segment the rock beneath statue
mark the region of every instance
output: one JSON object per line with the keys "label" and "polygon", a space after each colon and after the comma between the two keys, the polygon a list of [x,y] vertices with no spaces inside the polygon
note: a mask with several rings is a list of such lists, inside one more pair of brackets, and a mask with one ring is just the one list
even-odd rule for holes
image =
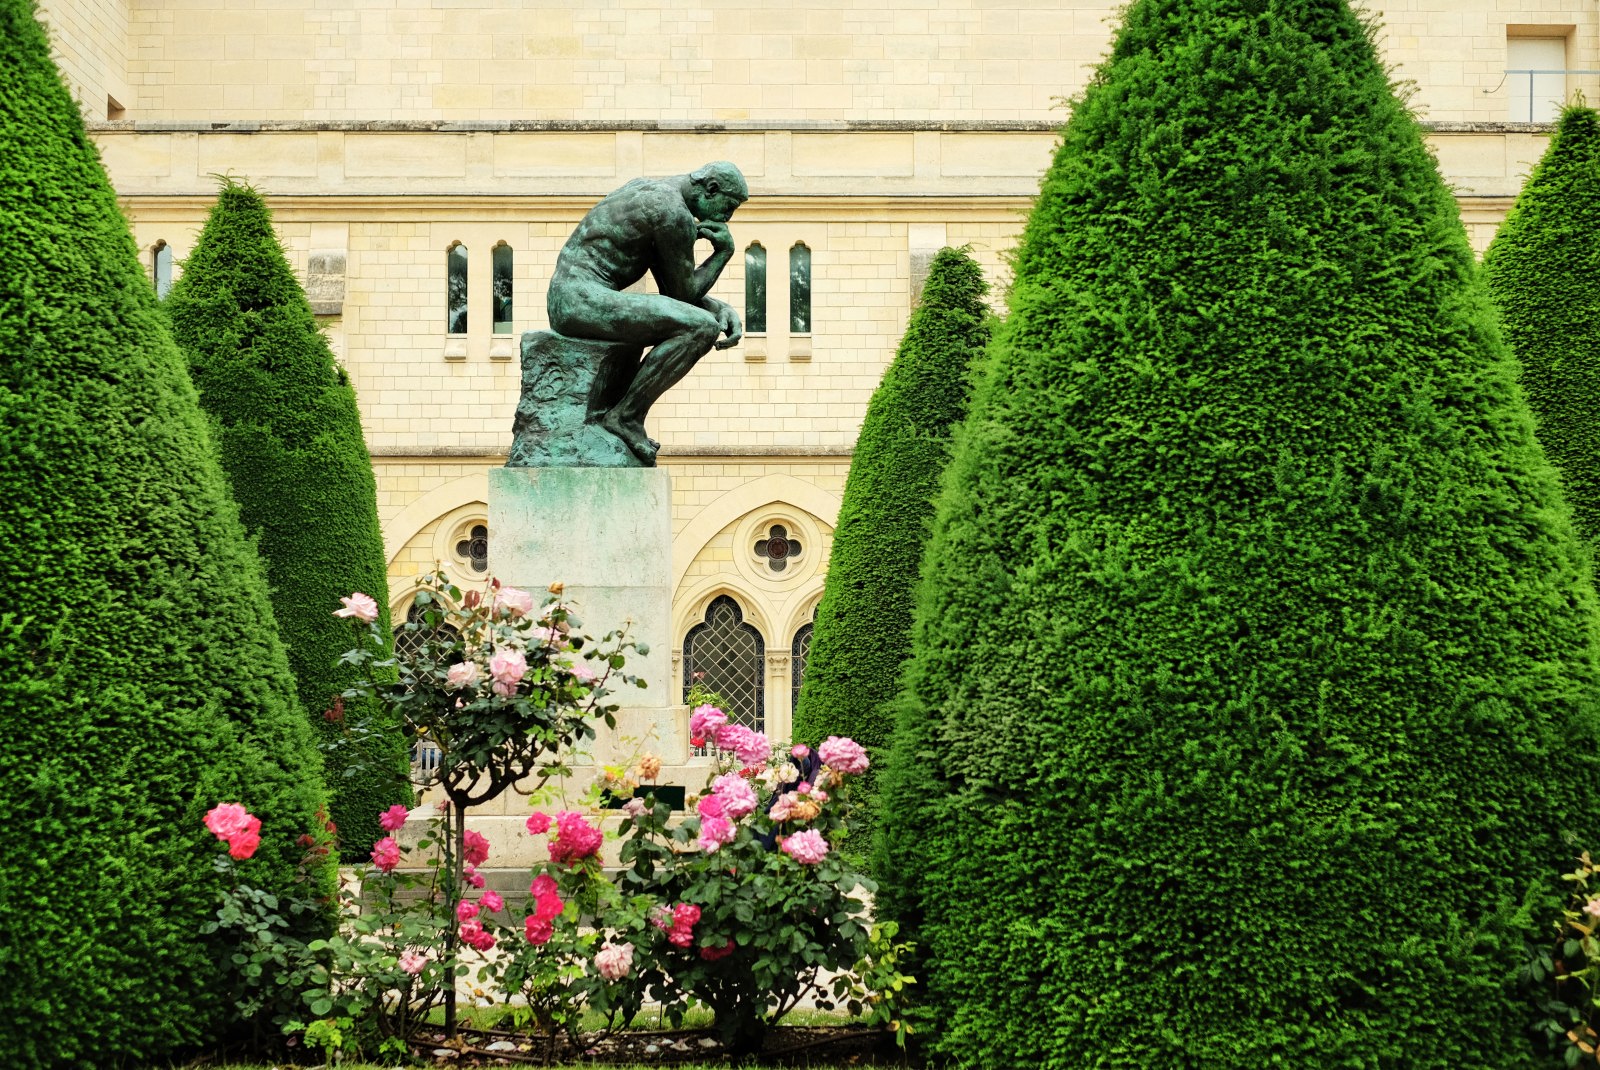
{"label": "rock beneath statue", "polygon": [[552,331],[523,333],[521,349],[522,386],[513,424],[513,441],[506,467],[643,467],[647,466],[623,441],[601,426],[598,422],[623,394],[639,368],[644,347],[636,343],[569,338]]}

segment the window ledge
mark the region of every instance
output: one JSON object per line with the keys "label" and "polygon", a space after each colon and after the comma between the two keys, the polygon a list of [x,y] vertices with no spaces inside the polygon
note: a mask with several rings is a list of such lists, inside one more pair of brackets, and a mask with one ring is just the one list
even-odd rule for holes
{"label": "window ledge", "polygon": [[788,356],[791,361],[810,361],[812,357],[812,336],[809,332],[804,334],[791,334],[789,340]]}
{"label": "window ledge", "polygon": [[742,349],[745,362],[765,362],[768,351],[766,333],[745,334],[742,341]]}
{"label": "window ledge", "polygon": [[448,361],[458,361],[465,360],[467,356],[467,339],[465,335],[446,336],[443,352],[444,359]]}

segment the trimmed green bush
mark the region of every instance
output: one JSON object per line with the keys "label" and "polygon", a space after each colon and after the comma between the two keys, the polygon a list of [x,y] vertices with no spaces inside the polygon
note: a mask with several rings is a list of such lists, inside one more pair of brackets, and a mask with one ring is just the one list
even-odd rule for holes
{"label": "trimmed green bush", "polygon": [[1579,533],[1593,545],[1600,536],[1600,114],[1586,106],[1566,109],[1549,144],[1484,258],[1491,294],[1499,308],[1504,334],[1520,364],[1522,385],[1535,417],[1538,440],[1559,472]]}
{"label": "trimmed green bush", "polygon": [[[825,590],[817,612],[811,650],[794,720],[794,740],[816,744],[830,735],[849,736],[866,747],[874,763],[880,762],[893,722],[891,707],[910,645],[913,591],[941,471],[946,463],[951,426],[965,414],[971,366],[989,339],[986,285],[979,265],[963,251],[947,248],[936,254],[898,350],[868,405],[846,483],[830,555]],[[870,847],[875,823],[876,768],[857,782],[847,850],[864,856]]]}
{"label": "trimmed green bush", "polygon": [[912,659],[889,771],[920,790],[880,815],[903,853],[895,893],[911,902],[937,1049],[965,1067],[1526,1069],[1548,1059],[1513,979],[1527,932],[1578,848],[1600,837],[1595,594],[1556,476],[1541,452],[1452,199],[1362,25],[1343,0],[1134,0],[1109,56],[1074,109],[1015,258],[1015,284],[941,490],[918,598]]}
{"label": "trimmed green bush", "polygon": [[0,362],[0,583],[6,595],[0,619],[0,961],[0,1050],[8,1067],[98,1067],[137,1063],[210,1038],[225,1019],[222,976],[197,935],[224,882],[212,865],[222,850],[201,819],[219,801],[241,802],[262,819],[262,846],[241,870],[256,886],[286,894],[323,797],[318,762],[273,621],[259,559],[243,535],[181,355],[171,340],[117,202],[28,0],[0,2]]}
{"label": "trimmed green bush", "polygon": [[[211,424],[247,532],[255,538],[266,567],[275,613],[305,711],[327,742],[335,741],[345,726],[323,716],[356,677],[339,659],[354,643],[348,622],[333,616],[341,597],[360,590],[377,598],[385,633],[389,632],[386,563],[377,513],[375,483],[353,389],[320,330],[273,228],[269,210],[257,190],[225,178],[219,197],[165,305]],[[332,812],[346,859],[362,860],[381,835],[376,816],[396,802],[407,802],[408,751],[398,731],[379,739],[379,754],[330,751],[325,765]],[[357,773],[346,775],[346,761],[356,762]]]}

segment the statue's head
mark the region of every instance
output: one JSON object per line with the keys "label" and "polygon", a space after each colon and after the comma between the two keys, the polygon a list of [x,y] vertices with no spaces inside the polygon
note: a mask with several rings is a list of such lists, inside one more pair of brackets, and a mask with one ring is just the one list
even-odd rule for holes
{"label": "statue's head", "polygon": [[733,213],[749,196],[747,184],[740,170],[732,162],[718,161],[703,166],[689,175],[689,194],[685,201],[696,219],[727,222]]}

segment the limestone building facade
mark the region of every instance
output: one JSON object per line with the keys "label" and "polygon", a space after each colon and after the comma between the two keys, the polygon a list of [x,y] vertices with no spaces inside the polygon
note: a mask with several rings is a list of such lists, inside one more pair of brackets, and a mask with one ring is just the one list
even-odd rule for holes
{"label": "limestone building facade", "polygon": [[[440,561],[465,582],[485,573],[495,534],[487,528],[486,471],[504,461],[519,383],[517,336],[545,326],[544,289],[560,245],[589,205],[631,177],[683,172],[715,158],[737,162],[753,193],[732,223],[740,251],[714,292],[746,313],[744,344],[709,356],[651,414],[673,484],[674,671],[680,685],[695,671],[777,739],[787,736],[850,454],[867,400],[898,343],[927,261],[941,245],[970,245],[1003,297],[1007,259],[1072,98],[1111,40],[1116,0],[895,0],[867,7],[831,0],[42,0],[62,70],[84,109],[158,290],[179,272],[214,196],[219,172],[247,179],[268,194],[284,243],[357,390],[377,476],[394,614],[404,619],[415,577]],[[1600,100],[1600,7],[1591,0],[1389,0],[1377,10],[1386,57],[1413,96],[1476,247],[1483,249],[1537,158],[1559,103],[1577,89]]]}

